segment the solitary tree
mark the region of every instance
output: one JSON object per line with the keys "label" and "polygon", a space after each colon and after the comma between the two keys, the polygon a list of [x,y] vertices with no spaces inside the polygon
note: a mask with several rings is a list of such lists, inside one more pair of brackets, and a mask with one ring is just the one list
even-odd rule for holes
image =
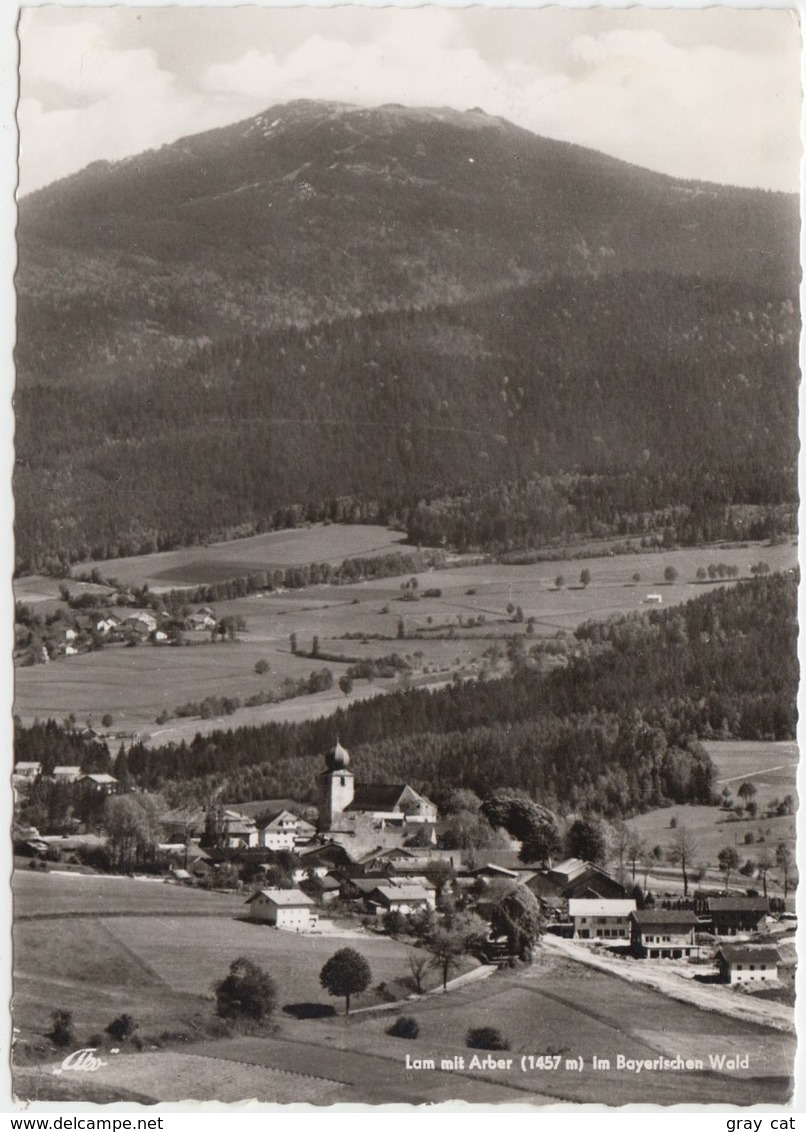
{"label": "solitary tree", "polygon": [[248,959],[240,957],[230,965],[229,974],[220,982],[214,986],[217,1013],[224,1018],[249,1018],[261,1024],[269,1017],[275,1008],[277,992],[274,981],[263,969]]}
{"label": "solitary tree", "polygon": [[767,875],[769,871],[773,866],[775,862],[768,846],[765,843],[759,854],[756,865],[759,877],[761,878],[763,886],[763,894],[766,899],[768,894],[767,889]]}
{"label": "solitary tree", "polygon": [[789,878],[793,862],[792,851],[786,843],[782,842],[777,846],[776,853],[776,864],[783,874],[784,890],[784,900],[788,896],[788,890]]}
{"label": "solitary tree", "polygon": [[562,589],[565,584],[565,577],[562,575],[558,575],[555,579],[555,586],[557,590]]}
{"label": "solitary tree", "polygon": [[480,917],[465,913],[451,917],[446,923],[434,925],[424,941],[425,945],[431,956],[430,965],[441,972],[443,991],[447,991],[449,974],[459,966],[461,956],[485,941],[487,933],[487,927]]}
{"label": "solitary tree", "polygon": [[736,794],[742,799],[745,804],[746,810],[755,797],[757,790],[756,786],[750,781],[744,781],[739,787]]}
{"label": "solitary tree", "polygon": [[370,985],[372,976],[370,966],[364,957],[352,948],[343,948],[338,951],[325,963],[320,972],[320,984],[333,996],[345,998],[345,1014],[349,1014],[351,995],[363,992]]}
{"label": "solitary tree", "polygon": [[692,832],[684,825],[679,825],[676,829],[667,855],[669,860],[673,864],[680,864],[684,887],[684,895],[688,896],[688,870],[691,866],[698,847],[696,840]]}
{"label": "solitary tree", "polygon": [[590,584],[591,578],[591,573],[589,569],[586,568],[581,571],[580,576],[580,581],[581,585],[585,588]]}
{"label": "solitary tree", "polygon": [[678,576],[678,572],[676,568],[672,566],[667,566],[664,571],[664,578],[666,582],[670,584],[675,582]]}
{"label": "solitary tree", "polygon": [[730,873],[739,868],[739,857],[735,848],[728,846],[719,851],[718,860],[720,871],[724,872],[726,876],[725,885],[727,891],[729,887]]}

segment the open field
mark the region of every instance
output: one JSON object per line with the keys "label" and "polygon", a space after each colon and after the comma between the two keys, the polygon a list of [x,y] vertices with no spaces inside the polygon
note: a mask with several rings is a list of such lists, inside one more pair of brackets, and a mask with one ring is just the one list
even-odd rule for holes
{"label": "open field", "polygon": [[[278,687],[285,677],[304,678],[314,669],[329,667],[337,681],[352,659],[378,658],[395,652],[407,659],[415,682],[441,683],[457,672],[471,676],[486,666],[491,675],[506,670],[506,662],[483,656],[492,646],[502,650],[509,636],[526,634],[528,619],[535,619],[526,643],[572,631],[582,622],[647,609],[647,594],[660,593],[664,607],[686,601],[711,588],[694,581],[697,567],[718,561],[738,565],[745,577],[751,564],[763,559],[775,570],[793,569],[798,558],[795,546],[752,546],[740,549],[702,548],[521,566],[486,565],[425,572],[417,576],[419,601],[401,601],[401,579],[380,579],[345,587],[319,586],[292,592],[258,594],[215,605],[216,615],[241,615],[247,624],[240,641],[211,645],[208,634],[188,634],[190,647],[114,647],[16,671],[15,710],[25,722],[74,713],[80,719],[113,714],[112,732],[137,732],[158,744],[192,737],[199,729],[221,726],[223,721],[171,720],[161,726],[154,723],[160,712],[213,695],[247,696]],[[348,697],[336,689],[317,701],[299,700],[241,710],[223,720],[227,727],[330,714],[354,696],[398,687],[400,678],[371,684],[358,680]],[[306,562],[326,557],[318,542],[360,536],[349,553],[364,552],[374,538],[378,550],[388,549],[391,534],[382,529],[332,526],[259,537],[292,540],[287,552]],[[294,633],[301,652],[309,652],[318,636],[320,653],[347,658],[341,661],[291,655],[290,636]],[[152,575],[151,557],[129,560],[140,565],[139,582]],[[680,578],[673,585],[662,582],[666,566],[674,566]],[[591,583],[584,588],[576,582],[583,567],[591,572]],[[521,607],[525,620],[516,624],[506,606]],[[257,660],[267,660],[271,670],[259,677],[254,670]],[[568,580],[561,589],[554,584],[560,574]],[[438,597],[423,597],[428,589],[442,591]]]}
{"label": "open field", "polygon": [[[319,524],[239,539],[140,556],[86,562],[75,565],[76,574],[88,573],[96,566],[104,578],[115,578],[125,585],[141,586],[146,583],[154,590],[190,587],[229,579],[262,570],[324,562],[337,564],[350,557],[366,557],[397,550],[405,538],[403,533],[369,525]],[[58,594],[58,581],[39,576],[18,578],[14,590],[20,600],[33,601]],[[79,583],[69,583],[71,589],[79,587]]]}
{"label": "open field", "polygon": [[[344,1001],[331,999],[319,984],[318,974],[326,959],[341,946],[356,946],[372,967],[372,988],[407,977],[410,946],[387,937],[361,933],[358,940],[347,943],[334,925],[328,933],[297,935],[235,918],[245,915],[245,896],[227,895],[123,878],[23,873],[14,873],[15,919],[14,929],[15,1023],[25,1033],[44,1034],[54,1008],[73,1010],[78,1033],[101,1031],[114,1015],[125,1010],[136,1018],[144,1035],[190,1026],[201,1015],[210,1016],[211,985],[226,974],[232,960],[244,955],[267,969],[278,984],[279,1006],[300,1002],[331,1003],[341,1010]],[[370,988],[354,1005],[384,1001]],[[437,984],[437,972],[429,972],[430,984]]]}
{"label": "open field", "polygon": [[[795,1045],[793,1036],[674,1001],[648,988],[630,984],[543,951],[532,968],[495,974],[488,980],[405,1004],[399,1011],[416,1017],[421,1029],[417,1041],[402,1042],[385,1034],[394,1014],[366,1012],[302,1022],[280,1014],[268,1035],[199,1042],[190,1046],[112,1058],[90,1085],[110,1090],[168,1101],[188,1098],[231,1101],[254,1096],[263,1101],[324,1103],[462,1100],[479,1103],[569,1101],[579,1103],[714,1103],[729,1104],[784,1103],[790,1094]],[[509,1067],[483,1071],[472,1067],[464,1038],[469,1028],[481,1025],[495,1026],[510,1040],[511,1051],[494,1056],[513,1059]],[[617,1068],[616,1056],[647,1061],[660,1057],[702,1059],[704,1070],[634,1070]],[[750,1070],[710,1070],[708,1054],[750,1055]],[[560,1055],[556,1069],[523,1069],[521,1056]],[[36,1079],[25,1067],[17,1074],[17,1090],[31,1096]],[[175,1010],[182,1004],[168,988],[151,987]],[[199,932],[184,941],[188,966],[193,964]],[[434,1068],[406,1069],[405,1058],[433,1060]],[[441,1069],[442,1058],[464,1058],[464,1063]],[[51,1095],[61,1096],[63,1081],[50,1082]],[[610,1068],[594,1067],[593,1058],[610,1060]]]}

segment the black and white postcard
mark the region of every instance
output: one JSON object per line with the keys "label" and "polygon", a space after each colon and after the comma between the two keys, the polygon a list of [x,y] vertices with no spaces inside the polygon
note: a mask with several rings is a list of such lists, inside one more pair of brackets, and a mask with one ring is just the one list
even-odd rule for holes
{"label": "black and white postcard", "polygon": [[795,1060],[800,202],[800,27],[797,11],[730,9],[26,6],[19,11],[18,187],[15,210],[13,764],[13,1103],[430,1104],[792,1106]]}

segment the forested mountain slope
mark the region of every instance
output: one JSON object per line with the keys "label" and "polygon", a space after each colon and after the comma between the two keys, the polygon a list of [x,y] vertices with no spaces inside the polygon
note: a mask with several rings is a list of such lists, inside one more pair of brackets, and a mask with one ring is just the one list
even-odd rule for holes
{"label": "forested mountain slope", "polygon": [[797,370],[797,201],[784,195],[677,181],[574,146],[541,138],[480,112],[374,109],[302,102],[111,165],[98,163],[21,201],[19,230],[16,481],[18,558],[22,567],[42,566],[49,556],[94,557],[191,541],[240,524],[277,525],[294,503],[312,518],[328,514],[335,496],[380,504],[380,518],[403,517],[424,496],[572,470],[645,474],[686,463],[701,479],[727,477],[738,501],[793,499]]}

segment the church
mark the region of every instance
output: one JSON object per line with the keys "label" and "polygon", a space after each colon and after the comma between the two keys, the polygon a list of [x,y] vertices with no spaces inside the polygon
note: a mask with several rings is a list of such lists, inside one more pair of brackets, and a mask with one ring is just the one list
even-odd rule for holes
{"label": "church", "polygon": [[436,804],[406,784],[358,784],[350,767],[350,755],[338,741],[325,756],[325,769],[318,777],[318,832],[356,834],[372,829],[399,828],[411,824],[436,822],[438,816]]}

